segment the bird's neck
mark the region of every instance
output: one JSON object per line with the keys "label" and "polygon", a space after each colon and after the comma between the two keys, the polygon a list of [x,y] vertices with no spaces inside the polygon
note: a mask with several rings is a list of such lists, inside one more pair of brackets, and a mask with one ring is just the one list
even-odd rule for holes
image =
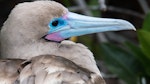
{"label": "bird's neck", "polygon": [[37,41],[39,42],[34,41],[33,42],[25,44],[19,44],[13,43],[9,43],[9,45],[8,45],[5,43],[1,43],[1,57],[4,58],[17,58],[26,59],[30,59],[32,57],[40,55],[51,54],[57,49],[59,48],[57,48],[59,44],[60,43],[53,42],[49,42]]}

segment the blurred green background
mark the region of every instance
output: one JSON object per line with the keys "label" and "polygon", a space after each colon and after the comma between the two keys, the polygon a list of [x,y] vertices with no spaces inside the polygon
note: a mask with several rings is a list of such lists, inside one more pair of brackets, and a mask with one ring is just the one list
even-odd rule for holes
{"label": "blurred green background", "polygon": [[[150,84],[150,0],[53,0],[61,3],[65,6],[71,11],[86,15],[99,17],[114,18],[118,18],[127,20],[131,22],[136,27],[137,31],[129,31],[109,32],[101,33],[97,34],[87,35],[79,37],[74,37],[74,41],[82,43],[86,45],[93,52],[95,57],[97,61],[97,65],[98,65],[101,71],[103,76],[108,84]],[[16,4],[21,3],[27,1],[34,1],[32,0],[0,0],[0,26],[2,26],[4,22],[7,18],[11,10]]]}

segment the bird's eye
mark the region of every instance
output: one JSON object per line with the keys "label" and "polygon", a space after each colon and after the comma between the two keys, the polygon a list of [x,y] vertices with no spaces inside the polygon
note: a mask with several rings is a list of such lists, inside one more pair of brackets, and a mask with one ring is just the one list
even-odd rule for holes
{"label": "bird's eye", "polygon": [[52,28],[58,28],[67,24],[65,20],[61,18],[55,18],[50,22],[49,26]]}
{"label": "bird's eye", "polygon": [[50,29],[49,32],[50,33],[55,32],[67,25],[67,21],[64,19],[60,17],[61,18],[55,18],[50,21],[49,25],[48,25]]}
{"label": "bird's eye", "polygon": [[52,26],[56,26],[54,27],[58,26],[59,22],[60,21],[56,20],[52,22]]}

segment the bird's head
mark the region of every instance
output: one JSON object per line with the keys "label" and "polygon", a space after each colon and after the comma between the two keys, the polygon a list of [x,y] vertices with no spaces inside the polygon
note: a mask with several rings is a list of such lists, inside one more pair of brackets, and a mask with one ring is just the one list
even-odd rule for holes
{"label": "bird's head", "polygon": [[[86,16],[70,12],[65,7],[58,3],[54,1],[36,1],[34,2],[28,2],[17,5],[13,10],[9,16],[9,17],[5,23],[4,26],[5,26],[7,30],[8,35],[12,33],[13,33],[10,37],[15,35],[21,37],[21,39],[19,38],[17,38],[21,40],[25,38],[26,38],[30,40],[39,39],[42,37],[43,38],[50,41],[56,41],[58,42],[70,37],[74,36],[78,36],[88,34],[102,32],[109,31],[128,30],[135,30],[134,26],[130,23],[128,21],[117,19],[99,18]],[[3,32],[5,29],[4,27]],[[11,28],[9,29],[8,30],[7,28]]]}
{"label": "bird's head", "polygon": [[[53,16],[53,17],[48,24],[49,29],[47,33],[44,38],[48,40],[57,41],[61,41],[67,38],[69,38],[73,36],[78,36],[88,34],[101,32],[110,31],[127,30],[135,30],[134,26],[132,24],[127,21],[119,19],[113,19],[103,18],[99,18],[87,16],[82,15],[67,11],[69,10],[67,10],[62,9],[65,7],[58,6],[58,9],[64,10],[63,12],[59,12],[61,16],[55,17],[57,16]],[[57,14],[58,10],[57,12],[54,14]]]}
{"label": "bird's head", "polygon": [[82,35],[95,33],[108,31],[112,31],[127,30],[135,30],[134,26],[130,23],[127,21],[119,19],[111,19],[91,17],[78,14],[70,12],[67,12],[67,13],[62,16],[61,16],[57,18],[53,18],[48,25],[49,26],[49,30],[46,36],[45,35],[45,39],[49,40],[60,41],[65,40],[63,39],[69,38],[73,36],[80,36]]}

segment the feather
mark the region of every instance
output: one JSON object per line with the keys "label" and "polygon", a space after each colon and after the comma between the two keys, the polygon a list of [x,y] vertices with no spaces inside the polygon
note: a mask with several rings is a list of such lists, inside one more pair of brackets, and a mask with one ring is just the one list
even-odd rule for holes
{"label": "feather", "polygon": [[105,84],[105,83],[102,77],[101,77],[95,73],[90,71],[87,69],[83,68],[79,66],[73,62],[67,59],[60,56],[48,55],[40,55],[42,56],[37,56],[32,58],[31,60],[24,62],[25,63],[30,61],[30,64],[27,64],[23,69],[20,74],[20,77],[18,78],[19,84]]}
{"label": "feather", "polygon": [[18,77],[20,73],[19,69],[21,64],[24,60],[20,59],[0,59],[0,68],[1,66],[0,71],[0,84],[13,84],[14,82]]}

